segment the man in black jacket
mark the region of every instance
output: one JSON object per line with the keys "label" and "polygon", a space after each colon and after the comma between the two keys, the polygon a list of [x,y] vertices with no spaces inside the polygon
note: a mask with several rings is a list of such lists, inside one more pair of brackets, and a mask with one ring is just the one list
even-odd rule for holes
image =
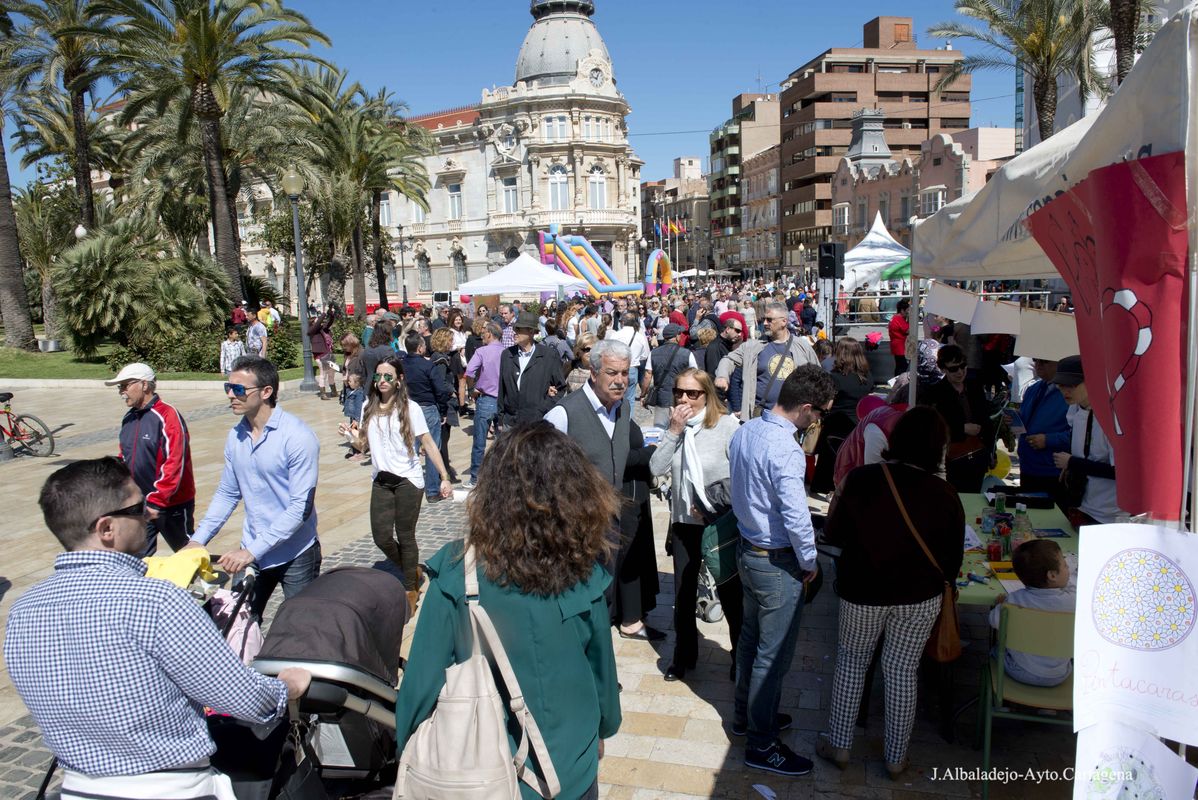
{"label": "man in black jacket", "polygon": [[[437,374],[434,364],[427,356],[424,337],[414,329],[405,336],[404,343],[406,354],[404,358],[404,382],[407,388],[409,399],[419,405],[425,417],[429,432],[438,448],[440,447],[442,426],[447,418],[451,389]],[[430,503],[439,501],[441,497],[438,488],[441,482],[438,470],[430,458],[425,461],[425,493]]]}
{"label": "man in black jacket", "polygon": [[541,419],[556,403],[559,395],[565,393],[567,384],[563,376],[561,360],[553,350],[534,341],[534,336],[538,329],[538,318],[530,312],[521,311],[512,325],[516,344],[505,349],[501,358],[498,402],[501,424],[510,425],[518,422]]}

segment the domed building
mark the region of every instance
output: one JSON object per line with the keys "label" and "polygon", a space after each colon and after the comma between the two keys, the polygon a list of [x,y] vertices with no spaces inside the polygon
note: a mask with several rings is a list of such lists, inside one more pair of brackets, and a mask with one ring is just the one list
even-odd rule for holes
{"label": "domed building", "polygon": [[[432,187],[428,196],[429,212],[391,193],[384,221],[392,231],[397,266],[402,248],[410,298],[427,300],[431,292],[454,291],[458,285],[506,265],[523,251],[537,256],[538,234],[556,222],[564,232],[585,234],[621,280],[635,280],[639,274],[637,244],[640,238],[639,184],[641,164],[628,142],[626,118],[631,108],[617,87],[610,55],[594,22],[595,4],[590,0],[532,0],[531,11],[534,21],[518,54],[513,84],[483,91],[478,105],[414,117],[409,121],[429,129],[438,144],[436,154],[425,159]],[[398,281],[387,290],[401,292]]]}

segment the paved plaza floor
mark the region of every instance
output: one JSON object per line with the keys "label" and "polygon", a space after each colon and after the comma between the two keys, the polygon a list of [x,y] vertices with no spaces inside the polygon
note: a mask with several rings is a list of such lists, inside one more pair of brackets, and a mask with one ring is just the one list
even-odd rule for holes
{"label": "paved plaza floor", "polygon": [[[973,748],[975,707],[963,710],[954,728],[954,743],[947,743],[938,729],[933,687],[924,685],[910,752],[911,768],[900,782],[890,781],[882,761],[883,690],[880,677],[872,689],[870,719],[854,744],[852,765],[843,772],[813,756],[815,737],[826,725],[835,660],[837,601],[829,580],[817,600],[804,611],[798,648],[784,687],[781,710],[794,716],[794,727],[782,736],[793,749],[816,760],[812,775],[792,779],[746,769],[743,763],[744,740],[730,735],[733,686],[728,679],[729,643],[725,624],[700,622],[700,665],[685,682],[667,683],[661,678],[673,648],[673,635],[657,645],[614,638],[621,683],[623,722],[619,735],[608,741],[600,772],[601,796],[608,798],[849,798],[901,800],[930,796],[979,797],[978,781],[943,779],[946,770],[980,769],[981,753]],[[23,457],[0,464],[0,546],[0,625],[15,598],[51,571],[58,544],[44,528],[36,502],[39,487],[52,471],[73,460],[115,453],[117,428],[124,409],[115,389],[18,389],[14,402],[16,410],[37,414],[57,432],[57,455],[47,459]],[[322,446],[317,506],[326,567],[342,564],[373,565],[380,556],[369,536],[370,469],[347,461],[335,426],[341,418],[338,404],[284,390],[282,405],[305,420],[318,434]],[[5,672],[0,672],[0,798],[32,798],[50,757]],[[217,386],[203,390],[162,390],[162,396],[182,410],[191,431],[199,513],[203,512],[221,473],[224,436],[235,421]],[[1056,727],[1001,721],[995,725],[993,765],[1017,770],[1061,773],[1073,763],[1074,736]],[[956,707],[976,696],[988,629],[980,611],[963,614],[968,649],[953,674]],[[417,535],[424,558],[464,532],[464,505],[447,501],[423,507]],[[663,550],[668,517],[663,502],[653,501],[661,591],[650,624],[672,631],[673,566]],[[1063,798],[1072,795],[1069,782],[1029,778],[990,788],[994,798]],[[463,474],[469,466],[469,420],[451,437],[451,461]],[[240,510],[211,545],[215,553],[236,546],[241,524]]]}

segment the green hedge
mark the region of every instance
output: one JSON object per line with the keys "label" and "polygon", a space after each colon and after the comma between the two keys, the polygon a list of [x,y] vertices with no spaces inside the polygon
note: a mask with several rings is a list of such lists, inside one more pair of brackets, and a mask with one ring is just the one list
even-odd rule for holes
{"label": "green hedge", "polygon": [[[109,367],[116,370],[131,362],[145,362],[161,373],[190,372],[219,373],[220,346],[227,336],[223,329],[203,329],[199,330],[179,329],[175,334],[130,342],[129,346],[116,348],[105,358]],[[281,328],[276,328],[268,342],[268,357],[281,370],[300,366],[302,354],[298,325],[294,320],[285,320]]]}

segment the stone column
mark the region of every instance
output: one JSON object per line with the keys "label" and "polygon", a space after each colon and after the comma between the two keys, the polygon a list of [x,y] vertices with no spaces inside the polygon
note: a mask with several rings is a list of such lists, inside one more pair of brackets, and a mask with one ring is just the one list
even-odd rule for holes
{"label": "stone column", "polygon": [[540,160],[538,156],[532,156],[529,160],[529,169],[531,201],[531,210],[536,211],[540,210],[540,203],[538,191],[539,179],[539,166]]}
{"label": "stone column", "polygon": [[571,172],[573,177],[574,187],[574,209],[576,212],[581,211],[585,208],[585,198],[584,194],[585,178],[583,171],[583,156],[579,149],[572,149],[571,154],[572,167]]}
{"label": "stone column", "polygon": [[626,201],[627,193],[626,169],[627,159],[624,155],[617,158],[616,166],[618,191],[617,192],[617,203],[619,208],[623,208]]}

